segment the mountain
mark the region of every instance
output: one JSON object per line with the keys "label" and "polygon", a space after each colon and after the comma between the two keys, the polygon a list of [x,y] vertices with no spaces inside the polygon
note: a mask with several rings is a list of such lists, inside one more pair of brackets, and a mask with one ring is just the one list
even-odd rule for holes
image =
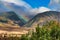
{"label": "mountain", "polygon": [[[0,8],[1,9],[4,9],[2,11],[3,13],[6,9],[7,10],[6,13],[9,9],[9,11],[14,11],[17,15],[25,18],[26,20],[27,18],[26,22],[27,21],[31,18],[31,13],[30,15],[29,8],[28,10],[25,6],[17,5],[17,4],[4,1],[0,1],[1,2],[0,4],[1,6],[3,4],[2,8]],[[29,14],[28,15],[28,13],[29,13]]]}
{"label": "mountain", "polygon": [[10,12],[6,12],[0,13],[0,23],[8,23],[9,22],[13,24],[13,23],[16,24],[17,24],[21,26],[25,24],[25,21],[15,13],[11,11]]}
{"label": "mountain", "polygon": [[43,25],[48,21],[54,20],[55,21],[60,21],[60,12],[52,11],[48,11],[46,12],[40,13],[35,16],[30,20],[29,19],[29,23],[28,21],[24,26],[28,27],[37,26],[38,23],[41,27]]}
{"label": "mountain", "polygon": [[[7,2],[3,1],[0,1],[0,13],[3,12],[7,12],[11,11],[15,12],[18,16],[23,17],[24,20],[27,21],[31,18],[34,17],[33,16],[32,14],[32,17],[31,16],[29,11],[26,7],[18,5],[14,3]],[[28,15],[28,13],[29,13],[29,14]]]}

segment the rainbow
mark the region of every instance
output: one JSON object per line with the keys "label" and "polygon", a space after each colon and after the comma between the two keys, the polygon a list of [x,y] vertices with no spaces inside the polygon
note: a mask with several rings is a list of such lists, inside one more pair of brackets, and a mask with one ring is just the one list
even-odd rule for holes
{"label": "rainbow", "polygon": [[14,11],[18,16],[19,18],[26,22],[29,20],[28,16],[24,15],[25,14],[21,15],[16,12],[17,11],[13,9],[10,5],[4,4],[4,6],[10,10]]}

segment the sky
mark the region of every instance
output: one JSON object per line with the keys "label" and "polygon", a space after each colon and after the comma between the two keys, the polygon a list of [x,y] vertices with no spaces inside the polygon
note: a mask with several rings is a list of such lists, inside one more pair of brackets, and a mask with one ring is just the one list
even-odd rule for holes
{"label": "sky", "polygon": [[[3,12],[3,11],[13,11],[19,14],[22,14],[23,15],[24,14],[24,15],[27,15],[28,14],[28,15],[36,15],[37,13],[45,12],[45,11],[60,11],[60,0],[0,0],[0,12]],[[29,14],[28,14],[29,13]]]}
{"label": "sky", "polygon": [[[29,12],[31,10],[34,11],[34,8],[35,10],[40,9],[40,7],[45,7],[49,9],[54,10],[54,11],[57,11],[57,10],[60,11],[60,5],[59,4],[60,4],[60,0],[0,0],[0,1],[3,1],[3,2],[13,3],[19,6],[22,6],[25,7],[26,9],[29,9]],[[5,4],[5,6],[8,4]],[[9,6],[9,5],[8,6]],[[9,7],[8,7],[9,8]]]}
{"label": "sky", "polygon": [[28,3],[30,5],[32,6],[30,7],[36,8],[37,6],[37,8],[41,6],[43,6],[47,7],[50,1],[51,0],[22,0]]}
{"label": "sky", "polygon": [[32,14],[33,16],[38,14],[39,13],[45,12],[48,11],[59,11],[60,13],[60,0],[0,0],[0,12],[3,12],[12,11],[16,13],[21,17],[27,19],[28,19],[27,16],[30,17]]}
{"label": "sky", "polygon": [[56,10],[60,11],[60,7],[59,3],[60,5],[60,0],[0,0],[1,1],[3,1],[16,4],[20,6],[23,6],[27,8],[28,9],[34,8],[32,9],[34,9],[42,7],[46,7],[50,9],[54,10],[58,11]]}
{"label": "sky", "polygon": [[[50,1],[51,0],[3,0],[1,1],[13,2],[19,4],[16,2],[20,2],[21,4],[25,3],[26,5],[26,3],[30,5],[30,6],[34,8],[42,6],[46,6],[47,7]],[[23,2],[22,3],[22,1],[23,1]]]}

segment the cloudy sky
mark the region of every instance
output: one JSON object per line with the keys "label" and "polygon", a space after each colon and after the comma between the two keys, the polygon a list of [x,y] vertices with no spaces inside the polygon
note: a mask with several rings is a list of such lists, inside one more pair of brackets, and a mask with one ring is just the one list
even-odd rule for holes
{"label": "cloudy sky", "polygon": [[[4,2],[13,3],[19,6],[23,6],[23,7],[26,7],[26,9],[31,10],[34,12],[34,11],[36,12],[35,10],[38,10],[39,13],[39,9],[41,11],[41,8],[42,8],[42,10],[46,11],[46,10],[54,10],[54,11],[60,11],[60,5],[59,4],[60,4],[60,0],[0,0]],[[10,8],[8,7],[9,5],[7,6],[7,4],[5,4],[7,7]],[[42,7],[40,8],[40,7]]]}
{"label": "cloudy sky", "polygon": [[[30,15],[30,14],[35,15],[35,14],[47,11],[60,11],[60,0],[0,0],[0,11],[3,11],[1,12],[6,11],[13,11],[19,14],[20,13],[21,15],[25,14],[23,15],[28,15],[26,14]],[[28,14],[28,13],[29,13],[29,14]]]}

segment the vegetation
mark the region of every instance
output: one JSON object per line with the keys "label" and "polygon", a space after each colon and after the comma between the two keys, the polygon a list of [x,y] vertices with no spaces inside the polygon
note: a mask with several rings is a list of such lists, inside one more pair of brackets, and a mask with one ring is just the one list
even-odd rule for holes
{"label": "vegetation", "polygon": [[46,24],[41,27],[40,27],[38,23],[37,28],[36,26],[35,30],[29,31],[28,34],[22,35],[22,36],[18,38],[19,37],[10,37],[7,39],[14,40],[60,40],[60,26],[58,22],[54,21],[49,21],[51,22],[47,22]]}
{"label": "vegetation", "polygon": [[19,40],[60,40],[60,26],[58,22],[54,21],[49,21],[51,22],[47,22],[44,26],[43,24],[43,27],[39,27],[39,25],[35,28],[37,29],[31,32],[27,34],[29,35],[25,34],[27,35],[22,35],[21,39]]}

